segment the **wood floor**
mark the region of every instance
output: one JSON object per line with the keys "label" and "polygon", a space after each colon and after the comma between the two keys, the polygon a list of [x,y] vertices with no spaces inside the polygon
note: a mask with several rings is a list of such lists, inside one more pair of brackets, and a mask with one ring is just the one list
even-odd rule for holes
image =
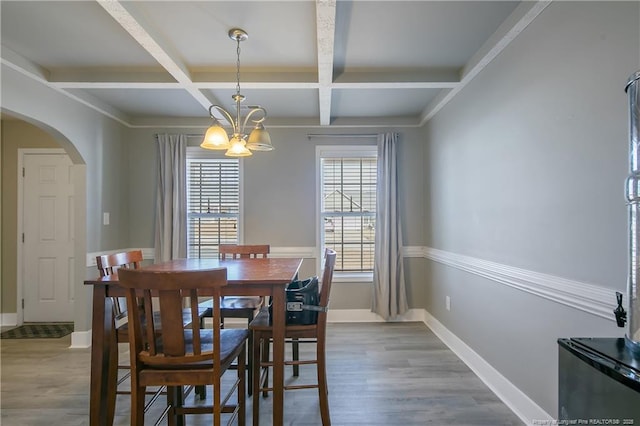
{"label": "wood floor", "polygon": [[[523,425],[521,421],[422,323],[348,323],[328,325],[328,375],[332,425],[399,425],[465,425]],[[0,425],[12,426],[88,425],[89,385],[89,349],[69,349],[70,336],[58,339],[1,340],[1,376]],[[306,426],[321,425],[316,389],[287,391],[285,395],[285,425]],[[118,396],[115,425],[129,425],[128,396]],[[271,425],[270,397],[261,400],[261,424]],[[148,417],[148,424],[153,424],[164,403],[162,398],[155,402]],[[189,425],[211,424],[211,416],[192,416],[187,419]],[[299,382],[315,375],[315,366],[301,367]],[[247,406],[247,424],[251,424],[251,402],[249,398]],[[301,354],[313,350],[313,345],[302,345]],[[127,346],[121,344],[121,352],[126,356]],[[287,369],[286,376],[291,381],[291,372]]]}

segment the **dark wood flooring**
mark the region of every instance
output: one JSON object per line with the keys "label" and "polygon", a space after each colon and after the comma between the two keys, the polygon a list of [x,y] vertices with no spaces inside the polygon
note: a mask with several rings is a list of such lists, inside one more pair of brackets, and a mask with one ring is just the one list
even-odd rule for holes
{"label": "dark wood flooring", "polygon": [[[332,323],[328,329],[328,362],[331,416],[333,425],[399,425],[456,425],[460,426],[487,425],[523,425],[518,418],[422,323]],[[70,335],[59,339],[1,340],[1,377],[0,424],[8,426],[88,425],[89,385],[89,349],[69,349]],[[316,389],[287,391],[285,395],[285,424],[304,426],[321,425]],[[129,425],[128,396],[118,396],[115,425]],[[271,425],[270,397],[261,401],[261,424]],[[211,424],[211,416],[188,417],[188,425]],[[315,376],[315,366],[302,367],[299,383]],[[165,401],[161,397],[152,407],[148,424],[152,424]],[[247,406],[247,423],[251,425],[251,402],[249,398]],[[313,345],[302,345],[302,354],[313,349]],[[128,356],[126,345],[121,345],[121,355]],[[293,380],[288,369],[287,380]]]}

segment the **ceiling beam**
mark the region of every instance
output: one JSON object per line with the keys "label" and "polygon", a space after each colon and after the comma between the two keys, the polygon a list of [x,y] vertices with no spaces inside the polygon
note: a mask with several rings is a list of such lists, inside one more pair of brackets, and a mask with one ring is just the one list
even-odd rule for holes
{"label": "ceiling beam", "polygon": [[331,120],[331,106],[333,75],[334,41],[335,36],[336,14],[336,0],[316,0],[316,17],[317,39],[318,65],[318,87],[320,125],[329,125]]}
{"label": "ceiling beam", "polygon": [[[436,70],[418,70],[412,71],[389,69],[381,70],[371,69],[364,71],[351,71],[343,73],[331,82],[319,83],[319,76],[316,72],[283,70],[266,72],[250,70],[243,72],[243,88],[260,89],[329,89],[338,88],[342,89],[357,88],[386,89],[401,88],[452,88],[459,85],[460,69]],[[81,70],[57,70],[47,72],[49,82],[59,88],[74,89],[119,88],[136,89],[175,89],[185,87],[184,83],[177,82],[170,75],[160,72],[150,72],[143,69],[122,71],[116,70],[85,69]],[[237,84],[235,72],[193,72],[190,85],[199,89],[234,89]]]}
{"label": "ceiling beam", "polygon": [[91,108],[99,113],[111,118],[126,126],[130,126],[128,117],[120,111],[88,94],[81,94],[67,91],[51,83],[49,80],[51,73],[44,68],[32,62],[16,53],[3,45],[1,52],[2,56],[0,61],[3,65],[8,67],[23,75],[49,87],[65,96]]}
{"label": "ceiling beam", "polygon": [[171,51],[158,33],[154,31],[152,27],[144,22],[142,15],[135,10],[133,2],[124,3],[118,0],[97,0],[98,3],[113,17],[115,21],[137,41],[192,97],[206,109],[213,103],[218,103],[206,97],[194,84],[190,73],[185,63],[179,59],[179,55]]}
{"label": "ceiling beam", "polygon": [[553,1],[538,1],[536,2],[522,2],[514,11],[500,26],[468,62],[463,69],[461,75],[460,83],[450,90],[439,94],[426,108],[421,115],[420,125],[425,124],[429,120],[450,101],[497,56]]}

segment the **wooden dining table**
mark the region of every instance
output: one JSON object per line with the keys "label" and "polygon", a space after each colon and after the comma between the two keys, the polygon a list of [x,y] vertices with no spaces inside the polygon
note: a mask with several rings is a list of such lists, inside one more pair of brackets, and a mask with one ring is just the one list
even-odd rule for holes
{"label": "wooden dining table", "polygon": [[[284,403],[285,297],[285,286],[297,277],[303,258],[267,258],[265,259],[243,259],[229,260],[207,259],[176,259],[147,266],[143,269],[157,271],[190,271],[222,267],[227,269],[227,286],[222,288],[222,296],[270,296],[273,304],[273,425],[283,425]],[[116,399],[118,352],[113,304],[112,297],[124,297],[124,290],[119,286],[117,274],[87,280],[83,284],[93,286],[93,300],[90,393],[90,422],[92,426],[113,425]]]}

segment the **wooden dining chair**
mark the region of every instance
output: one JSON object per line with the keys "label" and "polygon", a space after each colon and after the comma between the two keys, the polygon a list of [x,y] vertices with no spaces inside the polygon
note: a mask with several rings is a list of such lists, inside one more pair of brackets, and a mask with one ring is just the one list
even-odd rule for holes
{"label": "wooden dining chair", "polygon": [[[255,315],[264,304],[264,297],[247,297],[225,296],[221,302],[221,315],[223,327],[225,318],[242,318],[247,320],[247,325],[254,319]],[[219,247],[219,257],[221,260],[230,259],[255,259],[266,258],[270,252],[270,244],[250,245],[221,244]],[[248,384],[247,388],[248,394],[250,397],[252,393],[253,372],[251,354],[254,346],[251,339],[248,346]]]}
{"label": "wooden dining chair", "polygon": [[[264,297],[231,297],[225,296],[221,303],[221,312],[223,324],[225,318],[246,318],[249,322],[254,318],[255,314],[264,303]],[[270,251],[270,245],[247,245],[221,244],[219,247],[219,257],[221,260],[230,259],[250,259],[267,258]]]}
{"label": "wooden dining chair", "polygon": [[[139,269],[143,260],[143,254],[141,250],[131,250],[133,251],[122,252],[98,256],[96,256],[96,263],[99,274],[102,277],[111,275],[117,273],[118,269]],[[114,319],[115,317],[116,343],[129,343],[129,328],[125,298],[111,297]],[[121,390],[121,384],[130,377],[130,365],[118,362],[118,370],[126,370],[126,373],[117,382],[118,389],[116,394],[130,394],[130,390]]]}
{"label": "wooden dining chair", "polygon": [[[324,264],[319,299],[317,323],[309,325],[286,325],[285,332],[285,338],[295,344],[312,342],[316,344],[316,354],[315,359],[301,361],[296,353],[293,360],[285,361],[285,365],[297,366],[311,364],[316,364],[317,380],[314,384],[288,385],[283,388],[288,390],[314,388],[318,389],[321,417],[323,426],[330,426],[330,419],[326,370],[326,335],[327,313],[336,257],[336,252],[331,249],[325,249]],[[262,309],[248,327],[252,333],[253,349],[252,357],[253,361],[253,425],[258,426],[259,415],[260,391],[265,395],[274,389],[268,386],[268,372],[273,363],[269,360],[270,352],[269,345],[273,336],[273,332],[268,309]]]}
{"label": "wooden dining chair", "polygon": [[[165,412],[169,417],[169,424],[184,424],[184,415],[189,414],[213,414],[213,425],[221,425],[221,413],[231,413],[230,422],[236,419],[239,425],[245,425],[245,394],[246,342],[249,334],[247,329],[221,329],[220,304],[221,288],[227,284],[226,267],[206,270],[190,271],[155,271],[126,269],[119,272],[119,283],[125,289],[130,326],[130,353],[132,370],[131,425],[144,425],[145,406],[145,391],[147,386],[167,386],[167,407]],[[200,405],[186,406],[182,388],[188,385],[213,385],[211,406]],[[211,329],[203,329],[198,326],[199,312],[198,297],[204,293],[212,298],[213,325]],[[225,382],[224,395],[221,377],[235,361],[237,365],[237,376],[231,385]],[[185,328],[182,323],[183,309],[186,302],[189,306],[192,327]],[[157,324],[153,312],[159,312],[160,324]],[[144,337],[157,336],[152,339]]]}
{"label": "wooden dining chair", "polygon": [[[96,256],[96,263],[99,274],[102,277],[114,274],[123,269],[139,269],[143,260],[143,254],[141,250],[132,250],[128,251]],[[128,312],[125,298],[119,297],[112,297],[111,299],[115,321],[116,339],[116,343],[129,343],[129,331]],[[118,379],[117,386],[118,387],[117,394],[130,394],[131,390],[122,388],[122,384],[130,377],[130,365],[118,363],[118,370],[126,370],[126,373]],[[190,312],[186,310],[183,313],[183,325],[188,326],[191,324]],[[161,388],[156,391],[147,392],[155,396],[149,401],[148,405],[152,404],[164,389]],[[198,387],[195,392],[200,395],[201,399],[205,398],[204,388]],[[206,313],[206,308],[200,308],[200,322]],[[160,322],[156,312],[156,323]]]}

